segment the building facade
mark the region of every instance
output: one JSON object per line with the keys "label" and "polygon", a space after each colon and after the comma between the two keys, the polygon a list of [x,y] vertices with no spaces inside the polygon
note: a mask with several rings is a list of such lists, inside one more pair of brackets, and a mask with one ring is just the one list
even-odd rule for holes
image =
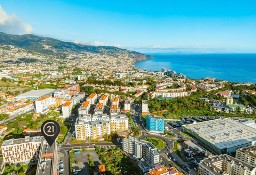
{"label": "building facade", "polygon": [[146,118],[146,127],[149,131],[154,132],[163,133],[164,131],[164,120],[154,115],[147,115]]}
{"label": "building facade", "polygon": [[220,175],[224,174],[229,175],[255,175],[256,171],[256,167],[252,166],[233,157],[225,154],[221,155],[215,156],[208,158],[207,158],[201,161],[199,165],[198,172],[199,175]]}
{"label": "building facade", "polygon": [[236,152],[236,158],[241,161],[245,162],[251,165],[252,166],[256,167],[256,146],[250,146],[252,147],[242,148],[238,149]]}

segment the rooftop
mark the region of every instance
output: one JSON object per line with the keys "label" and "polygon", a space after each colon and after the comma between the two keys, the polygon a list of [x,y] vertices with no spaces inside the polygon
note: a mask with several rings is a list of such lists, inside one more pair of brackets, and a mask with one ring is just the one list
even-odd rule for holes
{"label": "rooftop", "polygon": [[13,145],[26,143],[33,142],[42,142],[43,138],[42,136],[31,137],[27,136],[24,138],[17,139],[13,139],[5,140],[2,145],[3,146],[8,146]]}
{"label": "rooftop", "polygon": [[221,149],[226,148],[234,147],[242,144],[245,143],[251,142],[256,140],[256,130],[253,128],[245,125],[237,121],[227,118],[223,118],[225,119],[219,119],[202,122],[194,124],[192,124],[184,125],[184,127],[196,133],[202,138],[213,144],[219,148]]}
{"label": "rooftop", "polygon": [[24,98],[31,99],[37,99],[44,96],[48,95],[54,92],[56,90],[54,89],[43,89],[39,90],[32,90],[25,93],[19,95],[14,98],[19,99]]}

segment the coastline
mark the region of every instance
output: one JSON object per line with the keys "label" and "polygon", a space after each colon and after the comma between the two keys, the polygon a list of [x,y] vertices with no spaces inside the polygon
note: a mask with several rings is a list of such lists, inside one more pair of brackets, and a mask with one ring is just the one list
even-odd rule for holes
{"label": "coastline", "polygon": [[[196,80],[200,80],[210,78],[216,79],[221,81],[225,81],[233,83],[250,83],[254,84],[256,83],[256,79],[254,75],[256,71],[252,70],[249,71],[243,64],[245,64],[247,60],[243,60],[245,56],[253,56],[254,61],[256,64],[256,54],[231,54],[227,53],[223,54],[222,53],[212,54],[213,53],[208,54],[208,53],[204,54],[200,53],[196,54],[182,54],[172,53],[168,54],[164,53],[165,54],[159,53],[155,53],[150,57],[143,60],[138,60],[133,63],[134,67],[139,70],[143,71],[152,72],[157,72],[161,71],[161,68],[165,68],[176,72],[184,74],[190,79]],[[184,57],[187,59],[192,59],[196,57],[196,56],[200,57],[204,57],[213,56],[215,58],[219,57],[220,61],[223,61],[223,56],[232,57],[233,62],[234,62],[238,61],[242,63],[238,65],[240,67],[234,68],[230,68],[234,70],[234,73],[228,69],[227,68],[222,70],[219,66],[218,61],[215,60],[217,66],[214,68],[212,64],[210,68],[207,67],[207,62],[205,67],[201,65],[200,66],[202,67],[197,66],[209,74],[207,71],[214,75],[216,74],[220,76],[212,76],[206,75],[204,76],[200,71],[200,69],[197,73],[192,67],[196,67],[197,65],[193,64],[190,68],[186,64],[182,65],[178,65],[180,69],[193,70],[192,73],[192,77],[189,73],[180,71],[176,69],[170,69],[167,65],[171,63],[169,60],[172,58],[175,58],[171,60],[178,60],[175,57],[180,57]],[[162,60],[158,57],[164,56],[168,58],[168,59],[164,58],[162,62],[158,60]],[[165,65],[160,67],[157,63],[162,63],[166,63]],[[175,65],[175,61],[172,61],[172,64],[173,65]],[[143,65],[145,63],[149,65]],[[217,70],[215,73],[214,71],[215,69]],[[145,67],[143,69],[142,65]],[[149,69],[152,68],[156,70]],[[149,66],[150,67],[146,67],[144,66]],[[227,76],[230,74],[230,77]],[[150,54],[146,54],[144,55],[148,55]],[[219,69],[222,71],[221,73]],[[247,73],[246,71],[248,71],[248,75]],[[209,60],[212,61],[213,59]],[[194,61],[189,60],[192,62]],[[240,58],[235,58],[238,57]],[[248,65],[251,66],[253,65]],[[240,75],[239,73],[240,70]],[[247,76],[250,75],[252,76]],[[200,76],[202,77],[197,77]]]}

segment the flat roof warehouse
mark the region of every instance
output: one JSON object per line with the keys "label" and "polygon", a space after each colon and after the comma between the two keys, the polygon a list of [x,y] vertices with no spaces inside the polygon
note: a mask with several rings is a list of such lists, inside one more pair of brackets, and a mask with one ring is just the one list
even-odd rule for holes
{"label": "flat roof warehouse", "polygon": [[41,97],[52,94],[55,90],[56,89],[43,89],[39,90],[32,90],[25,93],[19,95],[14,98],[16,99],[24,99],[35,100]]}
{"label": "flat roof warehouse", "polygon": [[256,130],[253,128],[249,126],[243,124],[237,121],[227,118],[223,119],[219,119],[208,121],[202,122],[195,124],[182,125],[185,130],[185,131],[191,134],[203,142],[208,146],[212,146],[212,148],[217,148],[216,152],[221,153],[231,153],[236,151],[236,149],[248,146],[254,145],[256,142]]}

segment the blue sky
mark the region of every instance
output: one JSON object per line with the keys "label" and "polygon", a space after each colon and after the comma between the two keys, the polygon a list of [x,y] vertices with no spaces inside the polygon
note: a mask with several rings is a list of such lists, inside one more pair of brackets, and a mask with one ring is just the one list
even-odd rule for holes
{"label": "blue sky", "polygon": [[31,0],[0,0],[1,9],[0,14],[5,17],[4,22],[0,20],[0,31],[12,33],[32,33],[40,35],[54,37],[63,40],[74,41],[99,45],[114,45],[127,48],[139,48],[170,49],[201,50],[205,51],[209,50],[225,52],[256,52],[256,0],[213,0],[151,0],[107,0]]}

